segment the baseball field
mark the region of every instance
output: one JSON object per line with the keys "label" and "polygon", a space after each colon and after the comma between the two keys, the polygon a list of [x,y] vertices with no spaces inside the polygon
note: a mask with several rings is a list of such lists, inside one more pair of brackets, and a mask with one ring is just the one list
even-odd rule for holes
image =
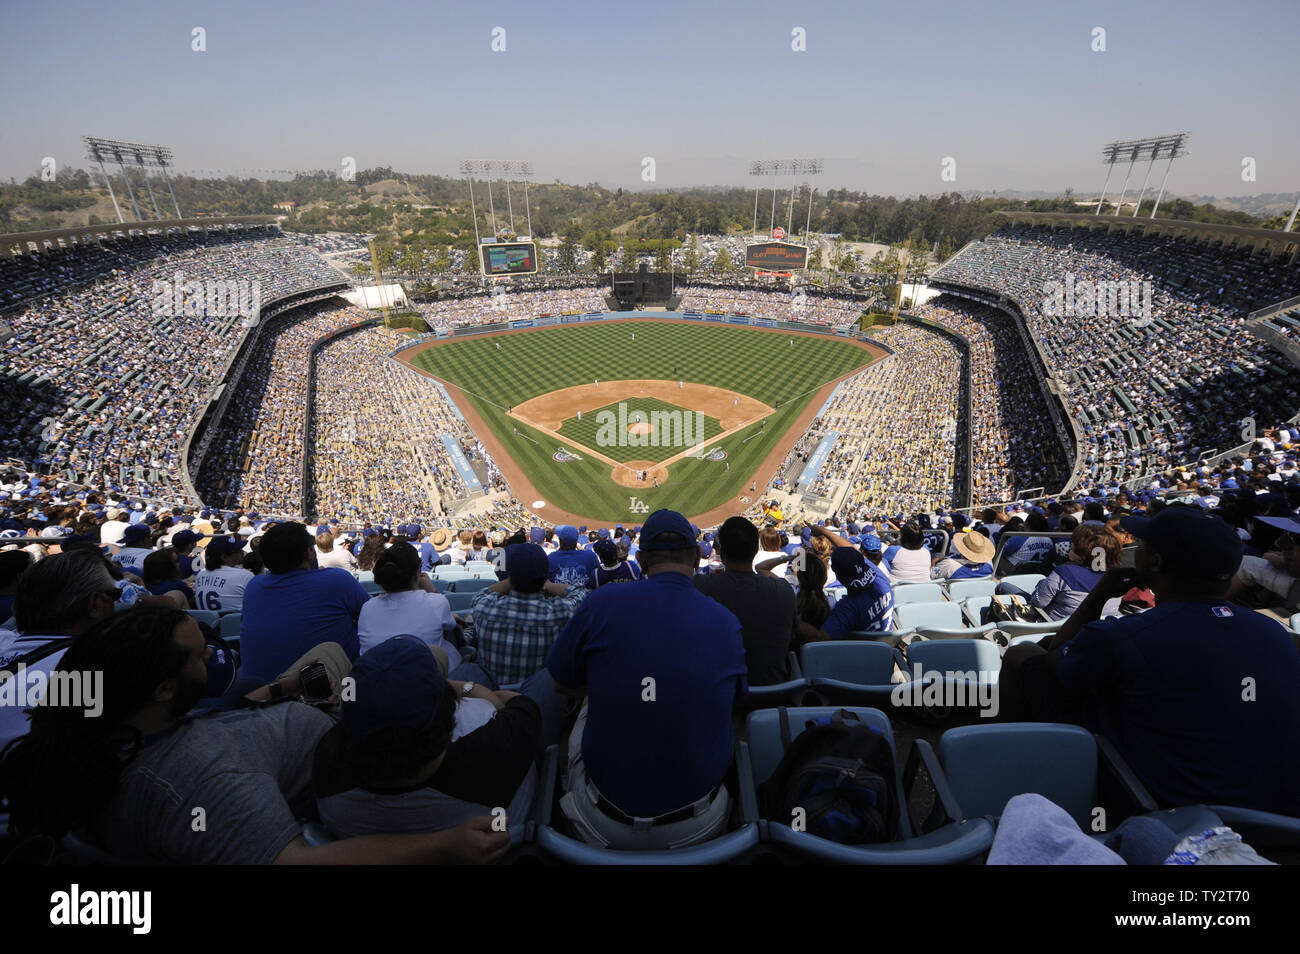
{"label": "baseball field", "polygon": [[668,507],[698,518],[742,511],[780,464],[839,381],[880,357],[880,351],[861,342],[739,326],[659,319],[626,319],[514,331],[424,343],[399,354],[399,359],[442,382],[506,476],[517,499],[554,522],[637,522],[654,509]]}

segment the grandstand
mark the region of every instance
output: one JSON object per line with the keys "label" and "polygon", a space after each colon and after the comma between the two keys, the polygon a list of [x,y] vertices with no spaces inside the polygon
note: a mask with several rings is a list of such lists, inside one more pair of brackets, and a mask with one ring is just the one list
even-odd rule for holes
{"label": "grandstand", "polygon": [[[1267,644],[1299,608],[1287,543],[1300,502],[1299,376],[1289,358],[1300,325],[1294,264],[1164,235],[1012,221],[947,261],[930,282],[939,295],[870,334],[887,356],[840,382],[745,514],[763,530],[764,573],[800,600],[772,679],[756,676],[735,711],[739,789],[718,838],[640,860],[890,862],[893,850],[938,863],[987,859],[1010,797],[1042,790],[1069,812],[1095,803],[1091,782],[1062,783],[1072,757],[1128,780],[1139,810],[1115,808],[1117,819],[1196,809],[1186,826],[1231,825],[1262,853],[1285,860],[1300,842],[1289,793],[1182,792],[1157,759],[1074,726],[1033,726],[1019,687],[1023,658],[1070,636],[1070,612],[1090,598],[1080,541],[1105,540],[1129,567],[1140,557],[1131,513],[1192,512],[1246,542],[1228,591],[1274,628],[1245,635]],[[566,318],[602,321],[607,304],[595,285],[567,279],[420,303],[428,332],[412,335],[343,300],[339,275],[308,245],[256,224],[208,231],[175,230],[31,249],[1,262],[11,336],[2,349],[6,401],[3,548],[39,564],[103,547],[135,599],[156,604],[122,620],[186,609],[251,667],[267,653],[266,631],[299,632],[287,603],[258,603],[259,593],[298,571],[274,567],[279,539],[299,523],[328,539],[312,559],[330,568],[331,599],[356,599],[359,613],[343,624],[343,672],[360,656],[365,606],[388,606],[399,588],[386,567],[410,540],[416,586],[453,622],[428,639],[456,651],[461,679],[494,687],[493,667],[519,664],[493,655],[495,620],[492,587],[511,575],[508,543],[538,542],[547,560],[571,550],[636,560],[648,525],[553,528],[513,491],[500,466],[443,387],[392,358],[411,344]],[[891,740],[900,770],[907,749],[960,796],[899,787],[897,832],[887,845],[854,846],[787,828],[761,813],[756,787],[779,762],[778,705],[857,708]],[[682,317],[800,325],[832,337],[856,334],[864,298],[776,289],[695,283],[680,287]],[[617,848],[589,843],[561,814],[558,750],[533,745],[520,784],[504,793],[528,821],[511,818],[509,857],[588,863],[621,861]],[[1065,277],[1154,283],[1154,320],[1046,314],[1047,285]],[[199,605],[182,569],[184,532],[251,565],[237,611]],[[159,308],[158,282],[219,282],[235,274],[262,287],[256,315],[195,316]],[[1036,753],[1027,763],[1052,770],[1004,769],[993,786],[962,768],[963,744]],[[1150,588],[1126,577],[1125,588],[1093,609],[1118,623],[1161,611]],[[334,802],[302,827],[307,848],[343,845],[356,830]],[[572,718],[543,667],[516,684],[529,706]],[[221,853],[175,846],[157,850],[165,861],[271,860],[237,841]],[[688,527],[701,548],[697,572],[721,571],[725,526]],[[584,584],[559,586],[545,650],[586,595]],[[109,861],[133,857],[141,847],[119,833],[75,849]],[[854,580],[869,580],[881,615],[836,628],[862,598]],[[1021,618],[989,619],[995,597],[1024,598]],[[1004,704],[1025,723],[993,726],[988,717]],[[15,818],[31,819],[20,785]],[[1243,445],[1242,418],[1256,428]]]}

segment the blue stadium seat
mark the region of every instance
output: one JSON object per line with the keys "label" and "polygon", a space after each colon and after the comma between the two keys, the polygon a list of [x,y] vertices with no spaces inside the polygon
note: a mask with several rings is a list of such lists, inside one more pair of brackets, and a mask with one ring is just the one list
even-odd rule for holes
{"label": "blue stadium seat", "polygon": [[1284,849],[1289,852],[1300,850],[1300,818],[1236,806],[1210,805],[1208,809],[1221,819],[1223,823],[1242,836],[1244,841],[1262,854],[1266,851],[1274,849]]}
{"label": "blue stadium seat", "polygon": [[992,598],[988,596],[972,596],[962,600],[963,613],[970,626],[981,626],[981,611],[990,605]]}
{"label": "blue stadium seat", "polygon": [[892,676],[895,662],[902,659],[886,642],[844,640],[808,643],[802,649],[803,674],[807,677],[810,689],[827,704],[888,706],[890,693],[893,689]]}
{"label": "blue stadium seat", "polygon": [[374,574],[372,570],[366,571],[359,570],[355,572],[356,579],[364,585],[367,582],[374,582]]}
{"label": "blue stadium seat", "polygon": [[[1109,741],[1075,725],[1041,723],[1008,723],[960,726],[946,731],[939,741],[938,764],[954,801],[969,817],[1000,817],[1006,804],[1013,796],[1029,793],[1040,794],[1066,811],[1082,830],[1101,840],[1131,813],[1154,817],[1184,837],[1218,825],[1218,807],[1189,806],[1160,812],[1141,782]],[[916,740],[914,754],[930,770],[935,761],[934,750],[925,739]],[[936,800],[934,809],[923,827],[945,824],[955,819],[946,813],[944,800]],[[1095,819],[1105,823],[1101,831],[1095,829]],[[1104,808],[1104,815],[1095,816],[1096,808]]]}
{"label": "blue stadium seat", "polygon": [[749,780],[752,775],[747,744],[742,740],[736,746],[736,767],[740,781],[738,797],[739,827],[705,843],[685,848],[657,851],[624,851],[597,847],[564,834],[551,824],[560,780],[560,747],[551,746],[546,753],[539,789],[536,817],[536,842],[545,853],[569,864],[584,865],[709,865],[737,862],[759,844],[757,801]]}
{"label": "blue stadium seat", "polygon": [[1026,574],[1017,574],[1001,577],[998,583],[1008,583],[1017,586],[1026,592],[1032,593],[1036,586],[1046,578],[1045,575],[1036,573],[1030,573]]}
{"label": "blue stadium seat", "polygon": [[369,595],[373,596],[381,594],[385,592],[380,584],[371,579],[366,581],[360,581],[360,585]]}
{"label": "blue stadium seat", "polygon": [[453,581],[451,585],[452,592],[459,593],[474,593],[491,586],[497,582],[494,575],[492,579],[461,579]]}
{"label": "blue stadium seat", "polygon": [[436,592],[441,593],[445,593],[450,590],[454,582],[439,578],[434,578],[432,581]]}
{"label": "blue stadium seat", "polygon": [[214,630],[219,630],[220,624],[220,615],[217,611],[192,609],[187,611],[189,615],[197,621],[206,625]]}
{"label": "blue stadium seat", "polygon": [[470,610],[477,595],[476,593],[458,593],[453,591],[445,594],[450,606],[451,612],[456,613],[466,612]]}
{"label": "blue stadium seat", "polygon": [[915,678],[919,668],[920,679],[929,671],[950,672],[976,672],[978,682],[996,682],[1001,669],[1001,656],[997,645],[989,640],[977,639],[946,639],[911,643],[907,650],[907,658],[910,670],[908,674]]}
{"label": "blue stadium seat", "polygon": [[[993,826],[985,819],[956,820],[929,834],[920,834],[913,824],[908,807],[909,787],[915,776],[913,772],[905,788],[903,774],[896,775],[895,782],[902,840],[868,845],[843,845],[794,828],[787,824],[764,820],[758,824],[764,841],[802,858],[818,862],[869,865],[940,865],[966,863],[981,857],[992,844]],[[752,764],[752,783],[755,790],[771,776],[783,756],[779,709],[765,709],[751,713],[746,720],[745,740],[749,745]],[[885,713],[873,708],[849,708],[867,725],[883,734],[895,754],[895,766],[900,765],[892,729]],[[807,721],[830,716],[837,707],[789,708],[788,713],[792,733],[797,735]],[[936,789],[948,790],[940,769]],[[961,808],[950,802],[949,814],[961,815]]]}
{"label": "blue stadium seat", "polygon": [[1290,629],[1296,633],[1300,633],[1300,613],[1295,613],[1290,619]]}
{"label": "blue stadium seat", "polygon": [[944,602],[942,603],[915,603],[898,606],[895,611],[896,627],[901,630],[911,630],[923,627],[947,629],[959,629],[963,627],[962,610],[958,603]]}
{"label": "blue stadium seat", "polygon": [[750,685],[747,696],[739,706],[745,711],[765,707],[800,703],[809,686],[809,681],[801,670],[799,657],[791,651],[788,655],[788,669],[790,678],[779,683],[761,686]]}
{"label": "blue stadium seat", "polygon": [[949,581],[947,585],[948,598],[954,602],[958,602],[971,597],[991,597],[994,593],[997,583],[990,579],[965,579]]}
{"label": "blue stadium seat", "polygon": [[916,583],[911,585],[894,587],[894,597],[896,606],[914,603],[935,603],[944,601],[944,594],[941,586],[936,583]]}
{"label": "blue stadium seat", "polygon": [[242,613],[231,613],[221,617],[219,627],[219,636],[228,643],[239,643],[242,619]]}

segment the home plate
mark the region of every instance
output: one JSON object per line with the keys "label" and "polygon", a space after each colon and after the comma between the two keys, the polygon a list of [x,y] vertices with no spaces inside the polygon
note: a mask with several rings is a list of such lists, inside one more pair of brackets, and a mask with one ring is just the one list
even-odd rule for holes
{"label": "home plate", "polygon": [[539,509],[547,505],[544,500],[537,500],[532,503],[532,507],[535,509]]}

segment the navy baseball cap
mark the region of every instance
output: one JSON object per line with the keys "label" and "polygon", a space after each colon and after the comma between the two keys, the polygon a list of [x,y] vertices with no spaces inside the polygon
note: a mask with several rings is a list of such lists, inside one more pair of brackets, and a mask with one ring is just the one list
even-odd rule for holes
{"label": "navy baseball cap", "polygon": [[579,533],[578,529],[570,525],[563,525],[556,528],[556,535],[562,544],[576,544]]}
{"label": "navy baseball cap", "polygon": [[[691,524],[678,512],[666,509],[653,512],[647,520],[642,532],[640,549],[645,551],[676,550],[692,548],[696,545],[694,532]],[[658,542],[659,535],[667,533],[678,533],[685,542]]]}
{"label": "navy baseball cap", "polygon": [[1134,535],[1162,557],[1166,564],[1176,572],[1193,579],[1223,581],[1231,579],[1241,565],[1244,545],[1236,530],[1224,521],[1201,510],[1183,506],[1171,506],[1153,518],[1130,516],[1121,518],[1121,527]]}
{"label": "navy baseball cap", "polygon": [[354,688],[341,702],[341,722],[346,732],[355,739],[362,740],[376,732],[391,728],[419,729],[429,724],[436,714],[446,687],[446,681],[429,646],[413,635],[397,635],[362,653],[350,671]]}
{"label": "navy baseball cap", "polygon": [[127,527],[123,533],[121,539],[123,543],[135,542],[147,539],[152,535],[150,530],[145,524],[134,524]]}
{"label": "navy baseball cap", "polygon": [[523,592],[536,592],[546,580],[550,572],[550,565],[548,556],[541,546],[531,543],[520,543],[508,547],[506,551],[506,571],[513,587]]}
{"label": "navy baseball cap", "polygon": [[541,544],[545,538],[545,532],[543,528],[538,526],[533,526],[529,532],[529,542],[536,544]]}
{"label": "navy baseball cap", "polygon": [[593,549],[598,558],[605,564],[611,564],[616,562],[618,558],[618,545],[611,540],[607,539],[601,539],[594,544]]}
{"label": "navy baseball cap", "polygon": [[196,543],[200,539],[200,535],[188,529],[182,530],[173,535],[172,540],[173,546],[183,546]]}
{"label": "navy baseball cap", "polygon": [[241,539],[231,536],[213,537],[208,544],[206,549],[208,553],[214,553],[218,558],[231,553],[243,551],[244,544]]}

